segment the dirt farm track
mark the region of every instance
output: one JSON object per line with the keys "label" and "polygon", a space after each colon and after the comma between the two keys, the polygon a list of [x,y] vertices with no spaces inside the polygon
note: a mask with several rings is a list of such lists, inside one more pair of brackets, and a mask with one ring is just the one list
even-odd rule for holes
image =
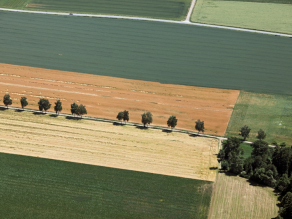
{"label": "dirt farm track", "polygon": [[118,112],[127,109],[130,113],[130,121],[135,122],[141,122],[141,114],[146,111],[150,111],[153,115],[153,124],[166,126],[166,122],[169,116],[174,115],[178,118],[178,128],[194,130],[195,121],[198,119],[205,121],[206,133],[211,134],[224,135],[230,117],[235,103],[240,91],[188,86],[163,84],[155,82],[151,82],[85,74],[53,70],[22,66],[4,64],[0,64],[0,81],[1,91],[0,95],[1,101],[5,93],[9,93],[13,101],[13,106],[20,106],[19,99],[23,96],[27,97],[29,103],[28,108],[38,109],[37,103],[40,98],[48,98],[52,104],[59,98],[63,104],[63,112],[70,113],[70,105],[74,102],[86,105],[89,116],[94,116],[102,118],[115,119]]}

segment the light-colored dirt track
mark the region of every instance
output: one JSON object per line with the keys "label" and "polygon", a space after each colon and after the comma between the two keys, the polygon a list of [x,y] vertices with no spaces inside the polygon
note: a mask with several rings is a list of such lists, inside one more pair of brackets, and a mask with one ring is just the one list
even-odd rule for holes
{"label": "light-colored dirt track", "polygon": [[259,185],[253,185],[245,179],[237,176],[228,176],[223,173],[219,173],[216,179],[215,188],[213,191],[213,193],[209,215],[209,219],[267,219],[276,217],[278,209],[277,205],[277,198],[273,192],[273,189],[269,187],[263,187]]}
{"label": "light-colored dirt track", "polygon": [[0,110],[0,152],[33,156],[90,164],[139,171],[183,177],[214,181],[217,170],[211,170],[208,168],[217,166],[216,154],[218,151],[218,140],[216,139],[197,137],[191,137],[186,134],[176,133],[165,133],[160,130],[143,130],[130,126],[119,126],[109,123],[84,120],[73,120],[62,117],[54,117],[47,115],[35,115],[30,112],[16,112],[13,110]]}
{"label": "light-colored dirt track", "polygon": [[9,93],[13,99],[13,106],[20,106],[19,100],[22,96],[26,96],[29,102],[29,108],[38,109],[37,104],[39,98],[48,98],[52,103],[60,98],[63,104],[63,112],[70,113],[70,105],[74,102],[81,103],[86,105],[89,116],[94,116],[102,118],[115,119],[119,111],[126,110],[130,111],[130,121],[135,122],[141,122],[141,114],[145,111],[151,111],[153,115],[153,124],[166,126],[166,122],[169,116],[174,115],[178,118],[178,128],[194,130],[195,122],[198,119],[205,121],[205,132],[211,134],[224,135],[230,117],[235,103],[240,91],[178,85],[162,84],[155,82],[151,82],[110,77],[85,74],[53,70],[22,66],[4,64],[0,64],[0,98],[1,103],[4,94]]}

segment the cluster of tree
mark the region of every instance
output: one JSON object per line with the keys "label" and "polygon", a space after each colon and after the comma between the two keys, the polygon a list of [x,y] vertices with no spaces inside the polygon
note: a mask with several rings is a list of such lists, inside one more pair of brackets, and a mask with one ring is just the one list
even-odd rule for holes
{"label": "cluster of tree", "polygon": [[75,103],[71,104],[71,112],[74,116],[77,115],[77,116],[81,116],[82,119],[82,115],[87,114],[87,111],[85,106],[81,104],[79,105]]}
{"label": "cluster of tree", "polygon": [[[72,104],[71,105],[71,112],[73,115],[77,115],[82,117],[82,115],[87,114],[87,111],[85,106],[81,104],[79,106],[75,103],[74,103]],[[51,108],[51,104],[48,99],[42,98],[41,97],[38,103],[39,109],[39,110],[43,112],[44,110],[45,112]],[[11,99],[9,94],[5,94],[3,100],[4,105],[8,108],[9,105],[12,105],[12,99]],[[56,103],[55,101],[54,111],[58,114],[62,111],[62,102],[59,100],[58,99]],[[27,98],[25,97],[21,97],[20,102],[22,108],[26,107],[28,104]]]}
{"label": "cluster of tree", "polygon": [[223,147],[219,152],[217,156],[218,160],[221,164],[221,169],[225,170],[260,183],[265,184],[278,190],[280,194],[279,198],[280,202],[279,206],[280,206],[279,214],[277,218],[292,218],[292,147],[287,147],[285,143],[278,144],[274,143],[275,148],[269,146],[265,139],[266,135],[263,130],[259,130],[257,136],[258,140],[254,141],[251,145],[253,148],[251,156],[245,159],[241,156],[245,153],[242,148],[240,148],[241,141],[235,137],[228,138],[228,140],[223,143]]}
{"label": "cluster of tree", "polygon": [[129,119],[129,112],[126,110],[119,112],[116,118],[120,121],[123,120],[124,122],[127,121],[128,123]]}

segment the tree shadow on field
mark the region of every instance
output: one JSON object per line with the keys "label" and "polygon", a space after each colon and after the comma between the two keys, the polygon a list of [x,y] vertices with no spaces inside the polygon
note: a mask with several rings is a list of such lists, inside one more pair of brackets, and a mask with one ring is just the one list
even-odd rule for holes
{"label": "tree shadow on field", "polygon": [[50,114],[50,117],[58,117],[60,115],[56,114]]}
{"label": "tree shadow on field", "polygon": [[217,167],[209,167],[209,170],[217,170],[219,168]]}
{"label": "tree shadow on field", "polygon": [[122,126],[126,125],[126,124],[119,122],[113,122],[113,125],[118,126]]}
{"label": "tree shadow on field", "polygon": [[67,116],[65,118],[69,120],[78,120],[76,121],[83,119],[81,117],[77,117]]}
{"label": "tree shadow on field", "polygon": [[46,113],[41,112],[37,111],[39,112],[33,112],[34,115],[46,115]]}
{"label": "tree shadow on field", "polygon": [[24,112],[24,109],[15,109],[15,112]]}
{"label": "tree shadow on field", "polygon": [[171,129],[163,129],[162,132],[168,133],[172,133],[174,131]]}
{"label": "tree shadow on field", "polygon": [[9,109],[3,107],[2,107],[1,106],[0,111],[4,111]]}
{"label": "tree shadow on field", "polygon": [[201,136],[195,133],[193,133],[188,136],[193,137],[199,137]]}
{"label": "tree shadow on field", "polygon": [[144,130],[142,129],[148,129],[148,127],[147,126],[143,127],[145,126],[136,126],[135,128]]}

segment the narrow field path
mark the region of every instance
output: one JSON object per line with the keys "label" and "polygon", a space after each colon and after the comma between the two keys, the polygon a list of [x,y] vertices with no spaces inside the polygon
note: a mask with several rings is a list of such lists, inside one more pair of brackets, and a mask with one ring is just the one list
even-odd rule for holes
{"label": "narrow field path", "polygon": [[[188,21],[190,20],[180,21],[167,20],[159,19],[145,18],[139,17],[119,16],[105,15],[85,14],[75,14],[77,13],[71,14],[67,13],[55,12],[35,11],[26,10],[8,9],[4,8],[0,8],[0,11],[20,12],[27,13],[43,14],[56,15],[71,16],[92,17],[105,18],[126,19],[134,20],[149,21],[161,22],[170,23],[183,24],[199,26],[216,28],[232,30],[247,32],[257,33],[264,34],[279,36],[288,37],[292,38],[292,35],[273,32],[263,31],[249,29],[230,27],[226,26],[214,25],[199,23],[195,23]],[[195,6],[195,1],[193,3]]]}
{"label": "narrow field path", "polygon": [[196,1],[197,0],[192,0],[192,2],[189,10],[186,18],[185,22],[192,23],[190,21],[190,17],[194,8]]}

